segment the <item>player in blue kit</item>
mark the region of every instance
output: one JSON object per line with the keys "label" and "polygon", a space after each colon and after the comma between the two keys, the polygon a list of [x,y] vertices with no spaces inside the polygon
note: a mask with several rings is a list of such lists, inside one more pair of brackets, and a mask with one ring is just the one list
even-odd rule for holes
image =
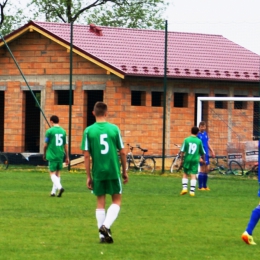
{"label": "player in blue kit", "polygon": [[207,185],[208,176],[209,168],[209,151],[211,152],[213,159],[215,156],[215,154],[213,149],[209,143],[209,139],[208,135],[206,131],[206,123],[203,121],[201,121],[199,125],[199,132],[197,136],[202,141],[203,145],[203,147],[206,153],[205,156],[205,164],[200,163],[200,170],[198,176],[198,190],[210,190],[208,186]]}
{"label": "player in blue kit", "polygon": [[[251,216],[249,222],[245,231],[242,235],[241,237],[243,241],[247,244],[252,245],[256,245],[256,243],[254,242],[252,234],[254,229],[256,226],[260,218],[260,202],[259,205],[252,211]],[[260,197],[260,189],[258,192],[258,196]]]}

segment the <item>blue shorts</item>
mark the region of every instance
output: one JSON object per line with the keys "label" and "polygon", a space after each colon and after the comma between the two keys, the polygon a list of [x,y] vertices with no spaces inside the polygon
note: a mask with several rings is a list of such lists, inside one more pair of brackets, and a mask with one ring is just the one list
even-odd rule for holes
{"label": "blue shorts", "polygon": [[[205,154],[205,160],[206,165],[209,165],[210,164],[209,159],[209,155]],[[205,165],[205,164],[201,164],[200,162],[200,166]]]}

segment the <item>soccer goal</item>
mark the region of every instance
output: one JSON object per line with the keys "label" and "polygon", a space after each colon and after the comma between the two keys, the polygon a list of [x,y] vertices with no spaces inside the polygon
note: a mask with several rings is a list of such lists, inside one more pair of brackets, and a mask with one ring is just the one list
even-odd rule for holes
{"label": "soccer goal", "polygon": [[207,131],[210,139],[210,143],[215,151],[217,155],[227,156],[229,160],[235,160],[244,164],[244,168],[253,161],[258,162],[258,141],[260,138],[260,97],[197,97],[197,126],[201,121],[205,121],[207,125]]}

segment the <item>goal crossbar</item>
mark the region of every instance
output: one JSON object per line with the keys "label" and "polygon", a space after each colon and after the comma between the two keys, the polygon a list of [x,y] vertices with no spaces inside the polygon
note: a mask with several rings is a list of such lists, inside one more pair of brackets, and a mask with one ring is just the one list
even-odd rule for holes
{"label": "goal crossbar", "polygon": [[202,120],[202,102],[205,101],[259,101],[260,103],[260,97],[197,97],[197,127]]}

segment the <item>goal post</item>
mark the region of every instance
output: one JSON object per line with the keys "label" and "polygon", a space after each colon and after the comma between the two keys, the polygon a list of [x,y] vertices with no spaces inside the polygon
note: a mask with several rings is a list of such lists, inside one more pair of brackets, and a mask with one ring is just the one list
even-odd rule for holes
{"label": "goal post", "polygon": [[197,100],[197,126],[202,120],[202,102],[205,101],[256,101],[260,102],[260,97],[198,97]]}
{"label": "goal post", "polygon": [[[207,125],[207,131],[209,132],[210,142],[213,148],[217,153],[219,155],[224,155],[228,157],[229,161],[234,159],[241,163],[244,168],[251,167],[253,161],[260,163],[259,157],[260,135],[260,97],[207,97],[197,97],[197,109],[196,113],[197,117],[196,122],[198,126],[201,121],[206,121]],[[216,106],[220,104],[222,106]]]}

